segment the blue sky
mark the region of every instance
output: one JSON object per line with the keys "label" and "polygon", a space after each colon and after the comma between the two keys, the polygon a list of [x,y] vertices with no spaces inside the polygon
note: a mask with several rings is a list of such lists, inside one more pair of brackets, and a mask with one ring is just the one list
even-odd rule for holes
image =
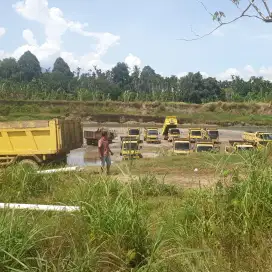
{"label": "blue sky", "polygon": [[[216,25],[198,0],[140,0],[136,1],[120,0],[27,0],[23,1],[13,0],[1,0],[0,19],[0,58],[13,56],[17,58],[26,50],[32,51],[39,59],[43,67],[51,67],[55,57],[62,56],[73,69],[80,67],[87,70],[96,65],[104,69],[112,67],[117,61],[126,61],[130,67],[136,64],[142,66],[149,65],[162,75],[182,75],[188,72],[202,71],[203,75],[215,76],[220,79],[228,79],[232,73],[246,78],[253,75],[262,76],[272,80],[272,52],[271,48],[272,40],[272,25],[266,24],[255,19],[244,18],[235,23],[221,28],[214,34],[200,40],[189,42],[179,40],[179,38],[194,38],[191,28],[200,35],[212,30]],[[239,11],[229,0],[207,0],[203,2],[210,11],[223,10],[229,19],[235,18]]]}

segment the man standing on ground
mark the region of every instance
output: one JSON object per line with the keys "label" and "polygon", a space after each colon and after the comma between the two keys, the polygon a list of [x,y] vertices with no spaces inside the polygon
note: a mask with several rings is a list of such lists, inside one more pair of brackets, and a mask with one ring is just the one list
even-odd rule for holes
{"label": "man standing on ground", "polygon": [[107,175],[109,175],[111,163],[111,160],[110,155],[113,155],[113,153],[110,148],[107,136],[107,132],[105,131],[103,131],[102,134],[102,136],[98,143],[98,151],[101,161],[101,170],[103,174],[104,170],[105,164],[107,168]]}

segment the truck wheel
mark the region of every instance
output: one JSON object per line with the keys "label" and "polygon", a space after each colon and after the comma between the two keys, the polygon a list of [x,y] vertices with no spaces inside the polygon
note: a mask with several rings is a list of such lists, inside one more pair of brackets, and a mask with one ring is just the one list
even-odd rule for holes
{"label": "truck wheel", "polygon": [[33,160],[29,159],[24,159],[22,160],[18,163],[19,165],[31,168],[35,170],[37,170],[39,167],[38,163]]}

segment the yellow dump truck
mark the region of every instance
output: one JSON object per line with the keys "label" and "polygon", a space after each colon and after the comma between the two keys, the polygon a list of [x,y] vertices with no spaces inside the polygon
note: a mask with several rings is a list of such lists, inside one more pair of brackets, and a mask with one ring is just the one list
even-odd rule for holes
{"label": "yellow dump truck", "polygon": [[175,140],[176,139],[180,138],[181,134],[180,130],[177,128],[170,128],[168,131],[168,141],[171,142]]}
{"label": "yellow dump truck", "polygon": [[253,145],[252,144],[248,142],[242,141],[236,140],[238,141],[232,140],[230,141],[229,142],[230,146],[226,146],[225,148],[225,152],[228,153],[232,153],[242,151],[251,151],[255,149]]}
{"label": "yellow dump truck", "polygon": [[139,143],[138,141],[123,140],[120,154],[120,157],[121,155],[123,160],[132,159],[137,159],[142,158],[142,153],[141,155]]}
{"label": "yellow dump truck", "polygon": [[159,138],[159,132],[157,128],[145,128],[144,133],[144,141],[146,141],[148,143],[159,143],[161,142]]}
{"label": "yellow dump truck", "polygon": [[136,138],[140,143],[141,139],[140,140],[141,133],[140,128],[129,128],[128,131],[128,136],[136,137]]}
{"label": "yellow dump truck", "polygon": [[186,155],[190,153],[191,153],[192,149],[191,141],[187,138],[178,138],[180,139],[175,139],[173,142],[173,153],[178,154]]}
{"label": "yellow dump truck", "polygon": [[247,142],[252,144],[258,148],[262,148],[266,146],[270,143],[272,143],[272,133],[264,132],[244,132],[243,135],[243,140]]}
{"label": "yellow dump truck", "polygon": [[169,129],[173,128],[177,128],[178,123],[177,118],[176,116],[167,116],[165,119],[164,124],[162,130],[162,134],[164,138],[164,140],[168,140],[168,135]]}
{"label": "yellow dump truck", "polygon": [[198,153],[203,152],[212,152],[216,151],[215,146],[213,142],[209,140],[198,140],[200,141],[196,141],[194,148],[194,151]]}
{"label": "yellow dump truck", "polygon": [[188,131],[188,138],[192,141],[194,141],[204,139],[204,136],[203,129],[199,128],[189,128]]}
{"label": "yellow dump truck", "polygon": [[83,141],[83,133],[81,123],[80,121],[72,120],[65,120],[56,119],[49,121],[30,121],[4,122],[0,123],[0,166],[7,166],[13,164],[13,163],[26,164],[36,167],[39,165],[50,162],[61,160],[65,160],[68,153],[73,149],[82,147]]}
{"label": "yellow dump truck", "polygon": [[218,142],[219,140],[219,133],[218,129],[209,129],[205,128],[204,130],[203,128],[203,138],[208,140],[212,140],[214,142]]}

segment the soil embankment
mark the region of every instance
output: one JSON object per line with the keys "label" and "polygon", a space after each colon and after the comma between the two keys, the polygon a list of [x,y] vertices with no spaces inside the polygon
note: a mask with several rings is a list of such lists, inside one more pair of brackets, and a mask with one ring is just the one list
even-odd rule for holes
{"label": "soil embankment", "polygon": [[178,117],[179,123],[200,124],[214,124],[222,126],[245,125],[272,125],[272,105],[269,103],[240,103],[216,102],[204,104],[194,104],[167,102],[136,102],[96,101],[85,102],[77,101],[25,101],[3,100],[0,103],[0,119],[3,121],[10,120],[47,119],[57,117],[63,117],[70,118],[79,117],[86,121],[90,121],[102,123],[109,122],[114,122],[122,124],[129,121],[140,123],[154,122],[155,123],[162,123],[166,115],[174,115]]}

